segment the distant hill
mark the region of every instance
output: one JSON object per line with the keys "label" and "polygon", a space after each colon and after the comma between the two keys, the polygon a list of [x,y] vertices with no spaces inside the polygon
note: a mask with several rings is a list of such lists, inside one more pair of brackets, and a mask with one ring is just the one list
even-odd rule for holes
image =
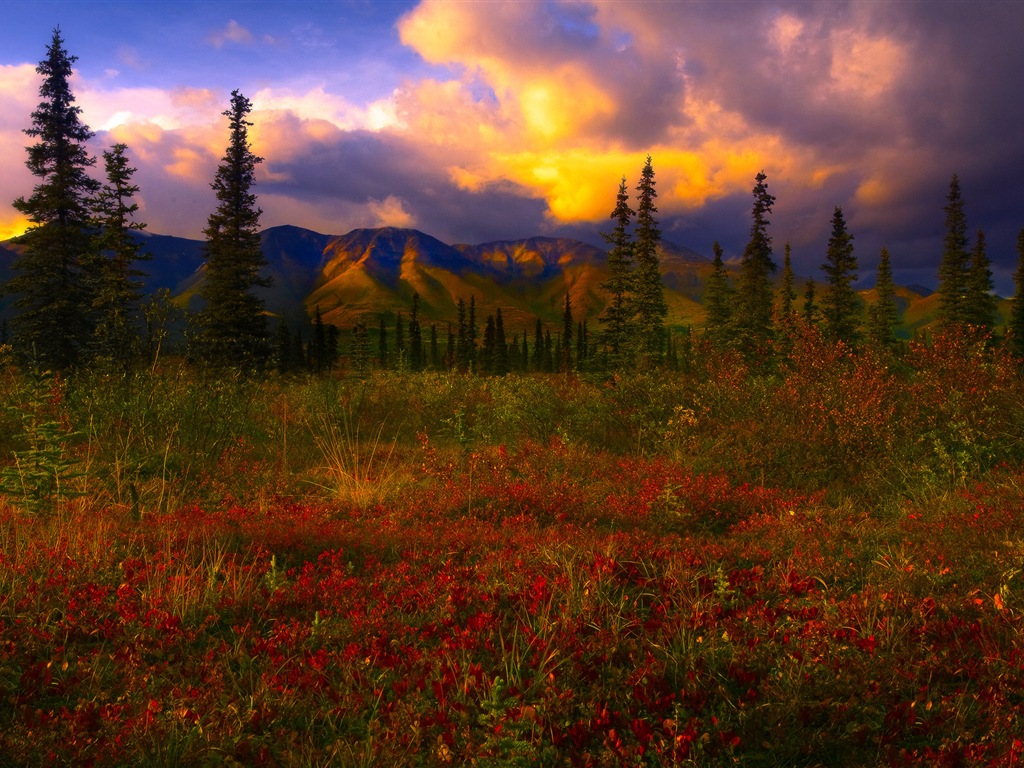
{"label": "distant hill", "polygon": [[[390,227],[357,229],[343,235],[328,235],[293,226],[278,226],[261,232],[261,241],[273,287],[258,290],[270,313],[296,325],[309,319],[318,307],[325,321],[346,329],[361,319],[374,328],[383,316],[390,325],[396,313],[409,311],[414,291],[420,293],[422,321],[443,324],[456,321],[458,300],[475,299],[478,323],[500,305],[509,333],[532,327],[538,316],[547,324],[560,324],[564,297],[569,292],[576,318],[595,322],[607,301],[600,286],[608,277],[605,251],[573,239],[541,237],[476,244],[447,244],[419,230]],[[195,311],[202,305],[199,293],[205,270],[203,241],[147,233],[136,233],[151,258],[139,266],[146,272],[145,291],[169,289],[177,304]],[[713,265],[707,257],[677,244],[663,241],[660,256],[671,327],[701,326],[704,321],[703,290]],[[908,336],[935,323],[938,296],[920,285],[898,287],[896,296],[904,318],[903,334]],[[0,242],[0,281],[6,281],[19,246]],[[13,298],[0,296],[0,318],[13,316]],[[874,301],[874,289],[860,292],[865,301]],[[798,279],[797,291],[802,295],[804,280]],[[1006,301],[999,305],[1004,317],[1008,308]]]}

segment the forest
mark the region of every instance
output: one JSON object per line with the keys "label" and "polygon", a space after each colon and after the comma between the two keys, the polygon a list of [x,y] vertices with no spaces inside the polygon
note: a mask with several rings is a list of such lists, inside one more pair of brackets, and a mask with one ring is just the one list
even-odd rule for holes
{"label": "forest", "polygon": [[606,306],[595,324],[575,316],[567,298],[561,334],[508,344],[497,312],[479,333],[470,296],[440,353],[422,336],[415,297],[401,333],[330,332],[314,319],[309,351],[284,357],[251,290],[261,281],[247,99],[236,90],[228,110],[229,146],[213,184],[219,202],[208,223],[206,302],[180,355],[147,347],[140,322],[130,162],[123,144],[104,153],[106,183],[94,181],[68,79],[73,61],[56,32],[41,71],[44,102],[32,118],[29,164],[41,181],[14,205],[32,219],[12,284],[19,312],[0,363],[0,765],[523,766],[1008,766],[1024,760],[1024,645],[1024,267],[1006,326],[997,327],[983,233],[970,246],[958,178],[951,178],[939,279],[940,318],[927,334],[901,339],[887,258],[881,260],[874,301],[866,308],[850,287],[857,266],[841,208],[836,208],[819,298],[811,281],[799,301],[787,252],[778,280],[769,229],[772,204],[764,172],[755,178],[750,239],[736,280],[726,276],[718,247],[703,328],[668,329],[660,289],[653,162],[641,171],[634,211],[623,179],[613,210]]}

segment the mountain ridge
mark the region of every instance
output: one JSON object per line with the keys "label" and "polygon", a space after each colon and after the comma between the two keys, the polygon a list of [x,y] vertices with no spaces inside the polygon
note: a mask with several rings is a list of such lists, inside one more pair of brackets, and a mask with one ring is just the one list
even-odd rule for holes
{"label": "mountain ridge", "polygon": [[[561,324],[565,293],[570,295],[576,320],[596,321],[607,299],[600,285],[608,278],[605,250],[578,240],[543,236],[469,244],[448,244],[420,230],[400,227],[358,228],[341,235],[326,234],[292,225],[281,225],[262,230],[260,239],[272,287],[256,289],[270,313],[293,325],[307,322],[319,308],[324,321],[346,329],[361,321],[375,327],[382,319],[390,324],[397,313],[409,314],[414,291],[420,295],[420,319],[425,323],[456,322],[458,301],[475,299],[477,322],[500,306],[509,331],[530,330],[538,317],[547,324]],[[141,264],[145,294],[168,289],[177,305],[194,311],[202,307],[200,291],[205,271],[203,241],[142,231],[136,234],[152,258]],[[713,265],[707,257],[683,246],[664,240],[659,254],[669,313],[667,324],[676,327],[700,326],[704,321],[703,290]],[[907,331],[924,327],[934,321],[934,300],[927,300],[931,292],[916,286],[902,286],[899,305],[908,313]],[[10,265],[19,247],[10,241],[0,242],[0,282],[10,277]],[[0,299],[0,318],[13,316],[12,297]],[[860,292],[866,298],[872,295],[871,289]]]}

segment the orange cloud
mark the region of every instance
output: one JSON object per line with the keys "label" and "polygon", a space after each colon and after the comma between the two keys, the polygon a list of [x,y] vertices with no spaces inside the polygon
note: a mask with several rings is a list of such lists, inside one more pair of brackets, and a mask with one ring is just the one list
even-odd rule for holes
{"label": "orange cloud", "polygon": [[[619,117],[621,94],[612,87],[616,73],[601,67],[602,57],[574,56],[551,48],[558,41],[542,40],[545,23],[542,3],[453,4],[427,0],[405,17],[398,26],[403,40],[431,62],[458,65],[475,76],[446,82],[424,81],[411,86],[402,99],[403,117],[410,129],[448,158],[450,177],[465,189],[478,189],[491,182],[509,179],[544,197],[552,220],[565,223],[605,218],[613,204],[618,180],[624,173],[632,186],[649,152],[653,156],[659,185],[659,206],[664,212],[685,210],[745,188],[771,152],[776,162],[786,159],[779,140],[749,127],[738,114],[729,114],[715,102],[682,99],[673,107],[679,116],[669,135],[673,142],[628,148],[622,138],[603,128]],[[496,95],[494,102],[473,98],[474,77],[482,79]]]}
{"label": "orange cloud", "polygon": [[[691,12],[686,4],[656,6],[627,3],[459,3],[425,0],[399,22],[400,39],[431,63],[450,65],[457,74],[449,81],[426,80],[410,84],[400,98],[403,123],[445,160],[452,179],[466,189],[478,189],[496,181],[514,181],[546,199],[550,216],[558,222],[585,221],[608,215],[619,175],[637,176],[647,153],[652,154],[659,183],[659,209],[666,214],[689,210],[721,197],[748,191],[754,174],[762,168],[800,187],[818,189],[843,174],[872,172],[857,165],[864,157],[838,158],[755,122],[728,101],[733,93],[716,89],[717,72],[698,80],[686,75],[687,53],[678,38]],[[780,14],[762,30],[762,44],[774,53],[757,63],[776,82],[806,83],[808,98],[824,109],[851,102],[870,102],[876,110],[906,74],[907,52],[894,38],[871,32],[867,20],[855,17],[837,22],[819,17],[809,22],[792,14]],[[635,140],[645,112],[665,125],[644,144]],[[662,77],[667,87],[651,90],[651,77]],[[558,30],[564,13],[576,14],[564,30]],[[654,109],[651,100],[671,99]],[[574,30],[586,27],[585,40]]]}

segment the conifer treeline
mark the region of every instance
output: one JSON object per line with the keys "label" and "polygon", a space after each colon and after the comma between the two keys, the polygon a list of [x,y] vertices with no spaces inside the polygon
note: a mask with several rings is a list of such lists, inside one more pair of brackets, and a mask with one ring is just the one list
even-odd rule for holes
{"label": "conifer treeline", "polygon": [[[189,321],[189,355],[201,363],[252,373],[276,364],[279,371],[332,371],[346,346],[350,366],[358,372],[375,367],[411,370],[450,369],[500,375],[513,371],[543,372],[629,369],[679,364],[679,349],[666,324],[668,312],[658,255],[660,244],[653,163],[648,155],[636,188],[636,208],[631,207],[625,177],[620,182],[608,234],[607,279],[601,286],[608,298],[594,334],[566,291],[560,328],[546,328],[538,317],[533,328],[508,329],[500,306],[485,318],[481,335],[475,296],[458,300],[457,316],[443,325],[423,326],[420,297],[414,293],[407,318],[399,312],[391,329],[381,317],[375,344],[364,321],[356,324],[346,345],[338,328],[324,323],[318,307],[311,329],[291,329],[282,321],[275,342],[270,338],[265,308],[252,289],[270,284],[260,273],[265,263],[259,240],[260,211],[252,188],[259,159],[251,150],[247,131],[251,102],[236,90],[224,115],[229,119],[229,144],[211,185],[218,203],[206,226],[204,308]],[[132,230],[142,230],[127,145],[117,144],[103,152],[104,180],[96,180],[88,171],[97,163],[85,147],[94,134],[82,122],[69,83],[75,58],[65,51],[58,27],[37,70],[43,76],[40,106],[31,114],[27,167],[39,180],[31,195],[13,201],[30,222],[4,292],[15,296],[16,318],[1,331],[24,363],[39,369],[63,370],[96,363],[128,367],[141,356],[159,354],[168,309],[166,296],[140,308],[143,252]],[[796,293],[790,246],[786,244],[780,285],[776,285],[770,219],[775,200],[763,171],[755,177],[750,235],[733,280],[718,242],[705,293],[705,336],[715,347],[736,349],[749,359],[772,357],[781,341],[778,331],[797,321],[820,326],[826,337],[843,345],[896,349],[899,318],[889,252],[881,249],[874,300],[867,307],[853,289],[859,267],[841,206],[834,208],[821,295],[813,278],[806,281],[801,304]],[[959,178],[953,174],[947,200],[943,255],[939,273],[939,320],[944,327],[971,333],[989,333],[996,322],[996,303],[984,232],[977,230],[971,250]],[[1024,358],[1024,229],[1017,242],[1019,261],[1007,333],[1012,351]],[[680,338],[686,355],[694,350],[688,329]]]}
{"label": "conifer treeline", "polygon": [[[563,319],[561,330],[554,333],[538,318],[530,325],[508,333],[501,306],[484,319],[482,335],[476,319],[476,296],[458,300],[456,322],[432,323],[428,326],[425,340],[419,315],[420,297],[414,292],[409,318],[399,311],[390,327],[382,315],[373,340],[365,322],[359,321],[351,330],[347,347],[348,363],[354,372],[363,373],[372,369],[413,371],[430,370],[454,370],[491,375],[502,375],[513,372],[564,372],[607,369],[607,358],[599,355],[598,342],[592,337],[587,320],[574,321],[571,297],[567,291],[563,301]],[[341,332],[334,326],[328,324],[325,346],[320,346],[318,333],[310,342],[304,342],[300,333],[292,334],[283,320],[279,326],[277,349],[277,368],[281,373],[331,370],[338,361],[342,347]],[[323,327],[320,311],[316,308],[315,328]]]}
{"label": "conifer treeline", "polygon": [[[714,260],[703,298],[707,316],[703,335],[720,348],[735,348],[749,359],[769,358],[779,341],[777,332],[798,319],[809,326],[819,326],[826,338],[853,348],[865,343],[877,349],[895,350],[899,345],[896,329],[901,321],[888,249],[882,247],[876,276],[874,301],[866,304],[852,287],[858,276],[858,263],[854,251],[854,236],[848,230],[842,208],[835,206],[823,269],[825,287],[819,300],[815,279],[806,280],[801,309],[797,310],[790,244],[785,244],[784,267],[778,289],[769,275],[776,271],[768,229],[775,198],[768,193],[764,171],[756,176],[753,198],[751,237],[743,253],[737,278],[731,283],[718,242],[713,244]],[[939,322],[946,330],[977,335],[991,334],[996,322],[997,310],[990,262],[986,252],[984,232],[978,229],[973,249],[968,253],[967,225],[958,177],[953,174],[947,200],[943,259],[939,271]],[[1015,355],[1024,355],[1024,229],[1017,243],[1019,261],[1012,313],[1006,329]]]}
{"label": "conifer treeline", "polygon": [[[155,304],[142,308],[139,262],[147,258],[133,232],[146,226],[135,218],[140,206],[133,199],[139,191],[124,143],[103,151],[105,182],[98,181],[87,173],[97,160],[88,154],[86,144],[94,135],[83,122],[69,84],[75,57],[68,54],[58,27],[37,70],[42,77],[40,106],[31,114],[32,124],[24,133],[37,140],[28,150],[27,166],[39,181],[29,197],[18,197],[13,206],[29,219],[29,229],[16,241],[23,249],[12,265],[14,275],[2,288],[15,298],[16,315],[10,329],[14,350],[23,363],[38,370],[64,370],[89,365],[127,367],[160,348],[168,307]],[[194,359],[213,366],[248,371],[263,370],[271,355],[263,302],[252,293],[252,287],[270,284],[259,272],[264,263],[259,237],[260,212],[253,189],[255,166],[262,160],[252,153],[248,139],[250,101],[236,90],[224,115],[229,118],[230,143],[211,185],[218,203],[206,227],[204,309],[190,320],[189,350]],[[147,344],[141,342],[141,329],[149,327]]]}

